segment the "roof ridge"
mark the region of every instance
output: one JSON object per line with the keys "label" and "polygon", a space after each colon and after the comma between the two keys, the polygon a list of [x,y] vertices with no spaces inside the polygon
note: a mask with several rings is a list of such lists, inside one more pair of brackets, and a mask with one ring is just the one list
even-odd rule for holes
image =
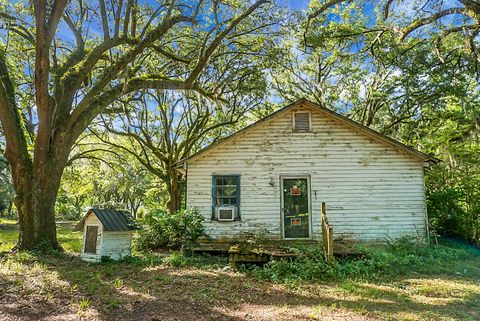
{"label": "roof ridge", "polygon": [[435,163],[441,161],[437,158],[427,154],[403,143],[398,140],[383,134],[375,130],[337,112],[329,109],[309,100],[303,97],[296,101],[285,106],[249,125],[244,127],[233,133],[203,148],[197,152],[174,163],[174,166],[178,168],[182,164],[225,142],[228,140],[233,138],[242,133],[263,123],[268,120],[280,115],[285,112],[299,105],[305,104],[312,108],[313,108],[320,112],[325,112],[330,116],[344,123],[344,124],[356,127],[360,130],[367,132],[379,139],[383,140],[400,148],[409,153],[422,158],[426,161]]}
{"label": "roof ridge", "polygon": [[102,208],[94,207],[89,209],[76,226],[74,230],[82,230],[86,219],[91,213],[95,214],[95,215],[102,224],[104,226],[104,230],[109,231],[126,231],[140,229],[141,227],[128,212],[120,210],[116,210],[111,208]]}

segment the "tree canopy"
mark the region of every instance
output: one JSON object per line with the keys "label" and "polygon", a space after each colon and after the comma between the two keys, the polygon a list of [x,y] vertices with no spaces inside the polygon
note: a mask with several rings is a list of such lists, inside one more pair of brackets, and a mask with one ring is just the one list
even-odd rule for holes
{"label": "tree canopy", "polygon": [[479,61],[480,4],[473,0],[461,0],[453,2],[420,0],[380,1],[311,0],[299,11],[268,0],[247,1],[224,1],[45,0],[0,3],[0,149],[6,156],[0,158],[0,213],[18,213],[20,229],[19,247],[29,249],[42,242],[57,248],[54,217],[75,218],[88,206],[112,204],[126,208],[136,215],[141,209],[167,208],[172,212],[182,206],[182,177],[174,168],[176,162],[212,142],[294,100],[305,97],[418,149],[441,158],[443,162],[427,172],[427,195],[432,228],[441,233],[478,241],[480,234],[480,169],[478,165],[478,132],[480,128]]}

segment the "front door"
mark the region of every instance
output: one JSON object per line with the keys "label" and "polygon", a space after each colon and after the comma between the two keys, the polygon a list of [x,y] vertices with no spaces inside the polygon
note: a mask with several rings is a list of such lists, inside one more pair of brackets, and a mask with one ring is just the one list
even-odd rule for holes
{"label": "front door", "polygon": [[282,198],[282,216],[284,233],[283,235],[286,239],[309,238],[310,234],[309,191],[308,180],[305,176],[304,178],[282,178],[283,197]]}

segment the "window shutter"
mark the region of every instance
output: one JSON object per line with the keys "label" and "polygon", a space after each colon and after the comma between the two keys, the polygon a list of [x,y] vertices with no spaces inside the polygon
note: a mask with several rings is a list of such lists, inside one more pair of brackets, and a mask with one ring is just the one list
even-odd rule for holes
{"label": "window shutter", "polygon": [[294,130],[297,131],[309,131],[310,129],[310,117],[308,112],[298,112],[294,113]]}

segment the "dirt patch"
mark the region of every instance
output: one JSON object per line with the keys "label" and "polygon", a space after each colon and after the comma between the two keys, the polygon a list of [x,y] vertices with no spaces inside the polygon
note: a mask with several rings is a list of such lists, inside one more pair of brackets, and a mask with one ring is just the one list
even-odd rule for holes
{"label": "dirt patch", "polygon": [[[177,268],[165,266],[138,266],[126,264],[93,265],[82,262],[77,257],[66,256],[39,261],[35,260],[20,263],[4,257],[2,264],[3,270],[0,285],[0,320],[197,320],[294,320],[321,319],[321,311],[316,312],[311,308],[323,304],[329,305],[332,301],[319,296],[302,294],[279,285],[254,280],[240,273],[226,269],[206,270],[195,268]],[[347,312],[357,320],[367,320],[363,316]],[[331,319],[336,314],[329,311],[326,315]],[[348,314],[338,313],[339,318]]]}
{"label": "dirt patch", "polygon": [[[61,254],[39,258],[28,255],[8,254],[0,260],[0,320],[136,320],[160,320],[165,321],[182,320],[265,320],[389,320],[394,319],[429,320],[451,320],[480,319],[478,312],[480,287],[469,279],[431,279],[418,277],[413,280],[404,279],[388,284],[364,283],[350,281],[346,283],[281,285],[259,280],[228,268],[226,260],[224,266],[219,265],[180,267],[173,267],[166,264],[135,261],[128,263],[89,264],[82,261],[75,255]],[[455,297],[450,295],[456,288]]]}

